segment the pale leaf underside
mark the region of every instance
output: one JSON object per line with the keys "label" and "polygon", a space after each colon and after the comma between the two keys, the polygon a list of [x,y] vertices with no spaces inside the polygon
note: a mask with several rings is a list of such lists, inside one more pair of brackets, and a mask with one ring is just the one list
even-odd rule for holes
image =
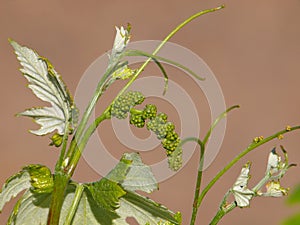
{"label": "pale leaf underside", "polygon": [[30,180],[30,176],[28,172],[22,171],[17,174],[9,178],[3,186],[3,187],[0,194],[0,212],[1,212],[5,204],[15,197],[21,192],[24,190],[25,190],[32,186],[31,185]]}
{"label": "pale leaf underside", "polygon": [[40,99],[51,104],[51,107],[33,108],[27,110],[19,114],[23,116],[31,117],[41,126],[39,130],[31,131],[33,133],[37,135],[44,135],[53,132],[55,129],[62,136],[68,128],[66,126],[67,122],[72,120],[72,115],[71,110],[75,107],[71,97],[67,88],[61,79],[60,75],[55,70],[48,60],[39,56],[36,52],[26,47],[21,46],[14,41],[10,41],[14,49],[18,59],[22,67],[20,70],[29,83],[28,87],[32,90],[35,95]]}

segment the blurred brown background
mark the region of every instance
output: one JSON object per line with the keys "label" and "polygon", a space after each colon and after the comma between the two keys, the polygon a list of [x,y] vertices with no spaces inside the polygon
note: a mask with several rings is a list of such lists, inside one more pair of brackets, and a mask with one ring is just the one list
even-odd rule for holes
{"label": "blurred brown background", "polygon": [[[0,184],[24,165],[31,163],[41,163],[53,168],[59,151],[47,146],[50,139],[33,136],[26,131],[35,126],[30,119],[14,118],[14,114],[34,105],[42,105],[26,87],[26,81],[17,70],[19,65],[6,39],[10,37],[21,43],[31,47],[50,60],[61,74],[73,93],[83,73],[93,60],[111,48],[115,32],[114,25],[125,25],[129,21],[132,25],[132,41],[143,40],[162,40],[172,28],[189,16],[203,9],[225,4],[227,8],[216,13],[205,16],[191,23],[170,40],[191,49],[205,60],[214,72],[223,90],[227,106],[239,103],[242,108],[230,114],[225,138],[221,151],[214,162],[205,173],[204,182],[206,183],[231,159],[249,144],[253,137],[261,135],[267,136],[289,125],[300,125],[300,75],[299,63],[300,59],[300,2],[295,0],[285,1],[232,1],[228,0],[220,1],[209,0],[139,1],[68,1],[0,0],[0,51],[1,85],[0,91],[1,113],[1,133]],[[191,207],[197,167],[197,153],[191,161],[175,176],[160,184],[160,190],[151,196],[175,211],[183,212],[183,224],[188,224],[191,213]],[[243,164],[248,160],[253,161],[251,185],[255,184],[264,173],[268,151],[279,142],[275,141],[250,154],[222,178],[207,196],[199,213],[197,224],[208,224],[225,192],[232,186]],[[253,200],[250,208],[241,210],[237,209],[225,217],[220,224],[279,224],[281,220],[297,211],[297,207],[287,207],[284,199],[262,198]],[[280,143],[285,145],[291,161],[300,164],[299,131],[287,135]],[[76,174],[76,179],[80,181],[91,181],[100,177],[82,160]],[[284,186],[292,187],[300,182],[299,167],[290,170],[282,182]],[[12,205],[11,203],[0,216],[0,224],[4,224]],[[205,110],[206,104],[199,102],[199,110]]]}

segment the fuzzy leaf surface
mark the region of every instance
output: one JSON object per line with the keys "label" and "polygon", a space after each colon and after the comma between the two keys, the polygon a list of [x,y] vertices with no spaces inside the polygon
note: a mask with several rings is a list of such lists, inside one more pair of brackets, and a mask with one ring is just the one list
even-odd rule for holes
{"label": "fuzzy leaf surface", "polygon": [[8,179],[7,180],[3,186],[0,195],[0,212],[1,212],[5,204],[15,197],[21,192],[31,187],[31,181],[30,183],[31,178],[28,172],[24,171],[22,171],[14,175]]}
{"label": "fuzzy leaf surface", "polygon": [[139,224],[142,225],[146,224],[153,225],[157,225],[159,222],[162,223],[170,222],[174,224],[180,224],[180,221],[174,218],[175,214],[167,209],[167,208],[149,199],[132,192],[128,192],[125,196],[120,199],[120,207],[116,211],[121,218],[115,220],[113,224],[120,225],[129,225],[126,221],[126,217],[134,217]]}
{"label": "fuzzy leaf surface", "polygon": [[91,193],[92,196],[99,206],[105,208],[106,210],[113,211],[117,208],[119,207],[119,198],[123,196],[123,195],[127,193],[122,189],[120,185],[115,182],[111,181],[107,178],[103,178],[99,181],[91,184],[86,185],[86,186]]}
{"label": "fuzzy leaf surface", "polygon": [[116,175],[112,176],[115,169],[128,164],[122,162],[122,160],[131,161],[128,172],[124,179],[124,175],[119,181],[122,186],[128,192],[119,199],[120,207],[116,211],[121,218],[114,220],[114,224],[118,225],[122,225],[127,224],[126,219],[128,217],[134,217],[140,225],[144,225],[147,223],[150,225],[156,225],[160,222],[171,222],[175,224],[179,224],[178,220],[174,218],[175,214],[167,209],[167,208],[149,199],[134,192],[134,191],[138,191],[151,192],[158,188],[157,182],[149,166],[145,165],[142,161],[140,155],[137,153],[125,153],[122,158],[120,162],[113,171],[109,173],[108,178],[116,177]]}
{"label": "fuzzy leaf surface", "polygon": [[[28,109],[18,115],[30,117],[34,119],[36,123],[40,125],[40,129],[32,131],[30,132],[37,135],[45,135],[54,131],[57,130],[58,134],[63,135],[66,129],[70,129],[71,132],[77,122],[76,119],[78,113],[70,94],[60,75],[54,70],[54,68],[48,60],[38,55],[36,52],[29,48],[19,45],[16,41],[9,40],[14,49],[18,59],[22,67],[20,70],[29,83],[28,87],[32,90],[35,95],[40,99],[51,104],[51,107],[40,107]],[[67,122],[71,122],[71,126],[66,128]]]}
{"label": "fuzzy leaf surface", "polygon": [[158,185],[156,180],[152,172],[150,167],[142,162],[142,160],[139,154],[137,153],[126,153],[122,156],[127,160],[133,161],[128,172],[126,176],[126,177],[121,184],[126,190],[133,191],[139,190],[142,191],[149,193],[153,192],[153,191],[158,189]]}
{"label": "fuzzy leaf surface", "polygon": [[[51,194],[40,194],[34,193],[27,191],[23,196],[17,208],[16,207],[11,216],[8,225],[22,225],[26,224],[35,225],[47,225],[47,218],[51,200]],[[85,190],[82,196],[80,201],[75,215],[73,219],[72,225],[113,225],[112,221],[119,216],[114,212],[109,211],[103,208],[98,206],[89,192]],[[66,194],[61,213],[60,223],[58,224],[63,225],[69,209],[71,206],[74,196],[75,190],[73,186],[69,186]]]}

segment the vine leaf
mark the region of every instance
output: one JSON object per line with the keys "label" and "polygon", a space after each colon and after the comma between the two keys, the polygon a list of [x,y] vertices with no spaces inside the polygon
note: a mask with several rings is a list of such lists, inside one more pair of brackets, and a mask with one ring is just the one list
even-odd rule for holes
{"label": "vine leaf", "polygon": [[[142,225],[147,224],[152,225],[156,225],[160,222],[171,222],[175,224],[180,224],[179,220],[175,219],[175,214],[167,209],[167,208],[153,201],[134,192],[135,191],[142,191],[150,193],[158,188],[156,179],[151,171],[150,167],[144,164],[143,163],[138,153],[125,153],[122,158],[119,164],[114,168],[117,168],[122,165],[124,165],[124,159],[126,163],[128,160],[132,162],[129,168],[128,172],[125,177],[120,180],[119,181],[121,185],[128,192],[119,199],[120,207],[116,211],[120,218],[114,220],[114,224],[118,225],[122,225],[127,224],[126,219],[128,217],[134,217],[139,224]],[[107,178],[111,179],[115,179],[116,177],[112,172],[108,174]]]}
{"label": "vine leaf", "polygon": [[127,79],[132,76],[135,72],[135,71],[128,68],[128,62],[126,61],[122,61],[123,56],[126,48],[130,40],[130,33],[131,27],[129,23],[126,29],[122,25],[119,29],[119,27],[116,27],[116,34],[111,53],[109,56],[109,63],[108,68],[113,70],[112,79],[111,83],[115,80],[120,79]]}
{"label": "vine leaf", "polygon": [[236,202],[239,207],[244,208],[242,207],[247,207],[250,205],[250,201],[254,195],[254,193],[252,190],[248,189],[247,185],[250,178],[250,174],[249,176],[251,164],[249,161],[247,164],[245,164],[241,171],[241,172],[234,185],[232,189],[232,192],[234,196]]}
{"label": "vine leaf", "polygon": [[165,207],[153,201],[138,194],[132,192],[128,192],[125,196],[120,199],[120,207],[116,211],[121,218],[114,220],[114,224],[118,225],[122,225],[127,224],[126,219],[128,217],[134,217],[139,224],[142,225],[147,224],[152,225],[156,225],[160,222],[162,223],[166,222],[170,222],[173,224],[180,224],[180,221],[174,218],[174,213],[170,211]]}
{"label": "vine leaf", "polygon": [[[75,191],[76,183],[72,181],[68,185],[64,200],[59,224],[62,225],[66,219],[70,210],[77,210],[72,220],[72,225],[88,225],[92,224],[105,225],[126,225],[126,217],[133,217],[142,225],[157,225],[159,222],[169,224],[180,224],[178,216],[163,206],[130,190],[151,192],[157,188],[157,183],[149,167],[143,164],[139,154],[135,153],[125,153],[114,169],[104,178],[97,182],[88,184],[84,184],[84,188],[78,204],[77,209],[72,208],[75,195]],[[48,214],[50,205],[53,185],[53,178],[51,172],[47,167],[40,165],[30,165],[25,167],[21,172],[10,178],[4,186],[2,193],[0,193],[0,211],[4,204],[23,190],[28,189],[19,200],[15,206],[8,220],[8,225],[17,225],[30,224],[35,225],[46,224]]]}
{"label": "vine leaf", "polygon": [[128,172],[125,179],[121,183],[122,187],[129,191],[136,191],[138,190],[150,193],[158,189],[158,185],[156,180],[149,166],[144,164],[139,154],[137,153],[125,153],[122,157],[126,159],[124,160],[128,160],[132,161],[132,163]]}
{"label": "vine leaf", "polygon": [[41,165],[29,165],[23,168],[24,171],[28,171],[29,174],[31,179],[31,186],[30,190],[35,193],[51,193],[53,190],[54,183],[52,174],[49,168],[45,166]]}
{"label": "vine leaf", "polygon": [[126,193],[116,182],[110,181],[110,180],[106,178],[102,178],[100,181],[96,182],[86,185],[87,189],[90,191],[93,198],[99,206],[107,210],[112,211],[119,207],[119,198],[126,194]]}
{"label": "vine leaf", "polygon": [[[16,41],[10,40],[12,46],[22,67],[20,70],[24,75],[24,77],[28,80],[29,84],[28,86],[38,98],[51,104],[51,107],[41,107],[28,109],[18,114],[19,115],[33,118],[38,125],[42,126],[37,130],[31,130],[30,132],[37,135],[45,135],[54,131],[57,130],[58,134],[62,135],[68,132],[72,132],[76,125],[78,116],[78,111],[66,86],[62,80],[60,75],[54,70],[54,68],[48,60],[40,56],[34,51],[29,48],[19,45]],[[68,122],[70,125],[67,126]]]}
{"label": "vine leaf", "polygon": [[3,186],[3,187],[0,194],[0,212],[1,212],[5,204],[15,197],[21,192],[31,187],[31,179],[30,174],[26,171],[24,170],[12,176],[8,179],[7,180]]}
{"label": "vine leaf", "polygon": [[[7,224],[10,225],[21,225],[26,224],[37,225],[46,224],[49,208],[51,200],[51,194],[39,194],[27,191],[22,197],[15,208],[11,215]],[[113,220],[119,216],[114,212],[109,211],[99,206],[93,199],[90,193],[85,189],[81,198],[75,215],[72,222],[72,225],[99,225],[111,225]],[[66,194],[61,213],[60,225],[64,224],[65,219],[72,204],[74,197],[75,189],[73,185],[69,185]]]}

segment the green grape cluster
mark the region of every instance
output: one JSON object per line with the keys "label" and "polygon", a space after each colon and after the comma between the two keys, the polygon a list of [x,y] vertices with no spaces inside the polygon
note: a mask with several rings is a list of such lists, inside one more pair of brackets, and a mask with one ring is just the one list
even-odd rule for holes
{"label": "green grape cluster", "polygon": [[161,142],[163,146],[166,150],[168,156],[172,154],[178,146],[179,145],[181,141],[178,135],[175,131],[175,125],[171,122],[167,121],[167,115],[163,113],[158,113],[157,116],[150,120],[147,124],[147,129],[154,132],[157,136],[158,139],[162,140]]}
{"label": "green grape cluster", "polygon": [[140,104],[144,101],[144,97],[142,93],[137,91],[130,91],[124,94],[123,94],[117,98],[111,108],[111,116],[115,117],[119,119],[123,119],[127,118],[127,115],[130,110],[132,107]]}
{"label": "green grape cluster", "polygon": [[137,127],[140,128],[144,127],[146,119],[152,119],[156,116],[157,110],[156,106],[151,104],[147,104],[144,108],[143,110],[138,110],[134,108],[133,107],[130,111],[130,124],[132,124]]}
{"label": "green grape cluster", "polygon": [[155,105],[151,104],[147,104],[144,109],[142,115],[145,121],[145,119],[154,119],[152,118],[156,117],[157,111],[157,109]]}
{"label": "green grape cluster", "polygon": [[130,124],[132,124],[137,127],[140,128],[144,127],[145,123],[145,120],[142,115],[142,112],[138,113],[138,112],[133,113],[132,111],[130,114]]}
{"label": "green grape cluster", "polygon": [[118,97],[114,103],[111,108],[111,115],[119,119],[125,119],[130,112],[130,123],[138,128],[143,128],[146,124],[147,130],[154,132],[159,140],[161,140],[161,143],[166,151],[168,157],[169,167],[173,170],[177,170],[181,167],[182,163],[182,149],[178,147],[181,141],[178,135],[175,130],[175,125],[167,120],[168,116],[164,113],[157,113],[157,109],[155,105],[151,104],[145,105],[144,109],[140,110],[133,107],[140,104],[144,101],[144,96],[140,92],[136,91],[132,91],[124,94]]}

